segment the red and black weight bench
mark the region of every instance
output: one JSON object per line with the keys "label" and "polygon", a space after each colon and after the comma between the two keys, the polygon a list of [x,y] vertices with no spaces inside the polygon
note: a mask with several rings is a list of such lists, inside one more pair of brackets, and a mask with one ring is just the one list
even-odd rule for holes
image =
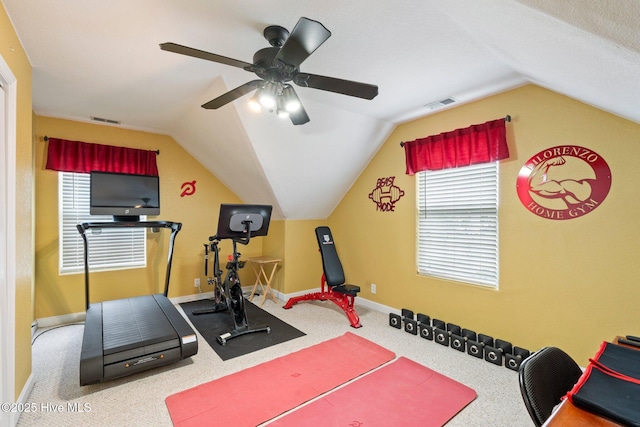
{"label": "red and black weight bench", "polygon": [[316,227],[315,231],[322,259],[323,267],[323,274],[321,280],[321,291],[290,298],[284,306],[285,309],[288,309],[298,302],[316,300],[322,301],[329,300],[333,302],[341,308],[346,314],[350,322],[352,327],[357,328],[361,327],[359,317],[354,308],[354,300],[361,288],[355,285],[345,284],[345,277],[342,265],[338,256],[330,229],[326,226]]}

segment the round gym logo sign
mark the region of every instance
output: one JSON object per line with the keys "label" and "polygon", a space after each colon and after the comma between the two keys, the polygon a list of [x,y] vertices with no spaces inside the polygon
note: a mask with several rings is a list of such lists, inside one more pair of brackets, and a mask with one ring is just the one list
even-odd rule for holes
{"label": "round gym logo sign", "polygon": [[546,149],[536,154],[527,161],[518,174],[517,183],[517,192],[521,202],[529,211],[541,217],[554,220],[564,220],[578,218],[594,210],[604,201],[611,187],[611,172],[608,165],[601,156],[593,151],[580,146],[564,145]]}

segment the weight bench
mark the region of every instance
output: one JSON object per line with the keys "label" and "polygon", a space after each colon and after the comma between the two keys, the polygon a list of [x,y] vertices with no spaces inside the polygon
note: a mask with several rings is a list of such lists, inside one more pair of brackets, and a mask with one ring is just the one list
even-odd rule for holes
{"label": "weight bench", "polygon": [[320,301],[330,300],[340,307],[346,314],[350,322],[352,327],[357,328],[361,327],[359,317],[354,308],[354,300],[360,290],[359,286],[346,284],[343,268],[337,253],[332,235],[328,226],[316,227],[315,231],[322,259],[323,269],[323,274],[321,280],[321,291],[290,298],[282,308],[288,309],[298,302],[303,301],[319,300]]}

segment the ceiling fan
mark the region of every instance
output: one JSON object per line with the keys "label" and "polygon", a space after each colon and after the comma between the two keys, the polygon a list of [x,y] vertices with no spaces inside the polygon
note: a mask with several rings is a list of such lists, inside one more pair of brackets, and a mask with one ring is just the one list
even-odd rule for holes
{"label": "ceiling fan", "polygon": [[256,89],[255,94],[249,102],[254,105],[260,105],[271,110],[275,109],[278,115],[284,117],[288,116],[294,125],[300,125],[308,122],[309,118],[290,81],[301,87],[312,88],[370,100],[378,95],[378,87],[374,85],[301,72],[299,66],[332,35],[320,22],[301,17],[291,33],[281,26],[268,26],[262,33],[272,46],[259,50],[254,54],[253,64],[169,42],[160,44],[162,50],[168,51],[241,68],[257,75],[260,79],[250,81],[202,105],[206,109],[217,109]]}

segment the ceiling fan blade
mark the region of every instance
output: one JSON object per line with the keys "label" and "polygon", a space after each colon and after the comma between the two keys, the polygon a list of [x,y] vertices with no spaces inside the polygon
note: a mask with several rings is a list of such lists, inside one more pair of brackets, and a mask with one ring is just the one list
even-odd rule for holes
{"label": "ceiling fan blade", "polygon": [[258,88],[263,82],[262,80],[253,80],[242,85],[212,100],[202,105],[203,108],[208,109],[217,109]]}
{"label": "ceiling fan blade", "polygon": [[346,95],[370,100],[374,98],[378,95],[378,87],[374,85],[324,76],[305,73],[298,73],[294,78],[294,83],[302,87],[306,87],[318,89]]}
{"label": "ceiling fan blade", "polygon": [[275,58],[287,64],[299,67],[302,62],[331,36],[331,32],[320,23],[304,17],[301,17]]}
{"label": "ceiling fan blade", "polygon": [[299,109],[295,112],[289,113],[289,115],[291,122],[295,125],[301,125],[306,123],[310,121],[310,119],[307,114],[303,106],[301,105]]}
{"label": "ceiling fan blade", "polygon": [[160,44],[160,48],[163,50],[206,60],[241,68],[253,67],[253,64],[204,51],[192,48],[169,42]]}

